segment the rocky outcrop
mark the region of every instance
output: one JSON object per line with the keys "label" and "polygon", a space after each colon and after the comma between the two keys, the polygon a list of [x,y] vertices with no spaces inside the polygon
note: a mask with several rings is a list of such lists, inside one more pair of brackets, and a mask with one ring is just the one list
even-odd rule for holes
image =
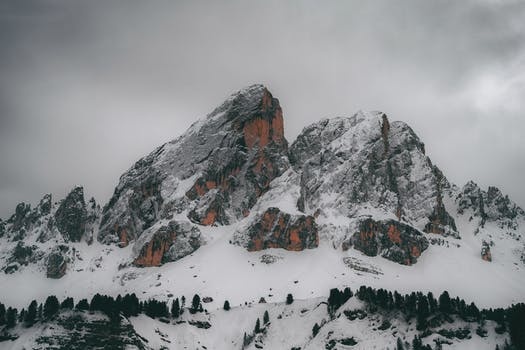
{"label": "rocky outcrop", "polygon": [[83,187],[76,187],[68,194],[64,200],[62,200],[54,216],[54,221],[57,228],[63,236],[66,241],[79,242],[84,235],[86,227],[87,211],[84,196]]}
{"label": "rocky outcrop", "polygon": [[66,273],[67,269],[67,259],[66,252],[70,249],[66,246],[62,245],[57,247],[47,256],[46,265],[46,277],[54,279],[59,279],[63,277]]}
{"label": "rocky outcrop", "polygon": [[14,248],[9,256],[3,269],[5,273],[12,273],[20,269],[20,267],[29,265],[29,264],[38,262],[38,260],[42,257],[42,253],[39,251],[37,246],[33,245],[26,245],[23,241],[19,241]]}
{"label": "rocky outcrop", "polygon": [[204,119],[196,123],[181,137],[162,146],[138,162],[122,176],[113,196],[104,209],[98,238],[104,243],[119,242],[123,246],[134,240],[161,219],[169,219],[176,213],[184,212],[192,222],[203,225],[216,225],[229,224],[245,217],[260,196],[268,190],[270,182],[288,168],[287,152],[288,146],[284,134],[282,110],[277,99],[262,85],[254,85],[233,95]]}
{"label": "rocky outcrop", "polygon": [[[290,147],[290,161],[294,169],[301,174],[301,194],[297,204],[299,209],[307,213],[313,213],[320,209],[322,213],[334,214],[352,218],[359,216],[361,211],[366,212],[372,207],[388,215],[394,214],[400,220],[417,223],[417,228],[423,230],[430,217],[432,217],[443,191],[450,189],[450,184],[425,154],[425,146],[409,126],[401,122],[390,122],[385,114],[380,112],[359,112],[352,117],[323,120],[306,127]],[[444,206],[438,206],[437,218],[442,218],[446,212]],[[444,226],[454,224],[449,220],[442,222]],[[453,232],[456,227],[449,227]]]}
{"label": "rocky outcrop", "polygon": [[369,256],[375,256],[380,255],[385,258],[403,265],[411,265],[416,263],[422,252],[428,248],[429,244],[426,238],[417,230],[410,226],[394,220],[376,221],[372,219],[366,219],[359,224],[359,231],[354,233],[350,240],[343,245],[343,249],[347,249],[351,246]]}
{"label": "rocky outcrop", "polygon": [[482,244],[481,252],[481,256],[482,260],[489,262],[493,261],[492,260],[492,257],[489,243],[488,243],[485,241],[483,241]]}
{"label": "rocky outcrop", "polygon": [[518,225],[518,219],[525,219],[525,211],[513,202],[496,187],[489,187],[487,191],[482,190],[475,182],[469,181],[461,190],[457,195],[455,199],[458,209],[458,214],[462,215],[468,213],[470,216],[479,218],[480,226],[484,227],[487,221],[496,222],[500,228],[511,229],[516,229]]}
{"label": "rocky outcrop", "polygon": [[280,209],[272,207],[267,209],[263,214],[257,216],[251,224],[247,228],[237,232],[235,242],[244,246],[250,251],[258,251],[270,248],[280,248],[293,251],[316,248],[319,243],[318,229],[313,216],[299,215],[292,215],[282,212]]}
{"label": "rocky outcrop", "polygon": [[432,213],[429,217],[429,222],[425,225],[424,232],[445,235],[451,235],[459,238],[456,227],[455,222],[451,215],[447,212],[445,207],[443,203],[442,194],[442,186],[441,184],[443,176],[441,172],[436,168],[435,169],[436,177],[438,180],[436,184],[437,187],[436,204]]}
{"label": "rocky outcrop", "polygon": [[200,247],[201,243],[200,234],[200,230],[191,224],[172,221],[164,225],[162,225],[158,228],[154,227],[142,235],[134,247],[135,257],[133,263],[136,266],[142,267],[159,266],[164,263],[177,260],[185,256],[190,254]]}

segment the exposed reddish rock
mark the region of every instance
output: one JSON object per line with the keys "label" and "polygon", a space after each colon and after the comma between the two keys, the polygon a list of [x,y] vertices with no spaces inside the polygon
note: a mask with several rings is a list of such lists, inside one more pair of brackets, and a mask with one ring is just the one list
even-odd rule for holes
{"label": "exposed reddish rock", "polygon": [[200,231],[193,226],[186,223],[181,223],[174,221],[170,221],[167,225],[159,227],[156,231],[148,233],[147,237],[141,237],[134,248],[138,246],[133,264],[140,267],[159,266],[169,261],[174,261],[193,252],[200,247]]}
{"label": "exposed reddish rock", "polygon": [[115,228],[116,232],[119,232],[119,243],[120,247],[126,247],[129,243],[129,241],[127,232],[125,228]]}
{"label": "exposed reddish rock", "polygon": [[164,255],[169,249],[176,237],[176,232],[167,232],[163,231],[154,235],[150,241],[143,246],[138,257],[133,261],[134,265],[142,267],[159,266],[162,264]]}
{"label": "exposed reddish rock", "polygon": [[269,248],[280,248],[293,251],[299,251],[317,247],[319,243],[318,229],[313,216],[297,215],[292,215],[282,212],[277,208],[268,208],[247,230],[248,241],[246,245],[249,251],[258,251]]}
{"label": "exposed reddish rock", "polygon": [[264,89],[254,110],[250,111],[248,115],[235,118],[232,126],[239,136],[237,143],[243,147],[239,149],[233,148],[230,152],[234,153],[229,164],[215,164],[199,178],[185,195],[191,200],[199,200],[212,190],[218,191],[216,200],[211,201],[190,213],[190,220],[203,225],[229,224],[224,208],[229,204],[227,198],[240,187],[240,183],[245,182],[250,200],[245,206],[239,210],[239,217],[245,217],[256,200],[268,190],[270,182],[282,173],[281,155],[287,151],[287,142],[284,135],[283,113],[277,99],[273,98],[268,90]]}
{"label": "exposed reddish rock", "polygon": [[358,250],[369,256],[375,256],[379,254],[388,259],[404,265],[410,265],[414,264],[423,251],[428,248],[428,242],[424,236],[418,231],[410,226],[394,220],[376,221],[372,219],[367,219],[360,223],[359,231],[355,233],[349,241],[343,242],[343,250],[347,250],[352,245]]}
{"label": "exposed reddish rock", "polygon": [[432,213],[429,218],[429,221],[424,228],[424,232],[428,233],[441,234],[453,234],[457,231],[454,219],[450,216],[445,207],[442,200],[441,187],[441,181],[442,174],[436,172],[436,176],[438,179],[437,184],[437,188],[436,205]]}
{"label": "exposed reddish rock", "polygon": [[490,246],[487,242],[483,241],[481,251],[481,256],[482,260],[490,262],[492,261]]}

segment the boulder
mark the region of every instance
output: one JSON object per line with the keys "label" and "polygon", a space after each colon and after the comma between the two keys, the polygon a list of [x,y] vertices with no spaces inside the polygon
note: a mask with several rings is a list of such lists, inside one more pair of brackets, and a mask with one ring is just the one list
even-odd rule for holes
{"label": "boulder", "polygon": [[168,224],[153,227],[142,235],[133,246],[134,256],[133,265],[141,267],[159,266],[167,262],[175,261],[194,252],[201,244],[201,237],[200,230],[196,227],[186,222],[170,221]]}
{"label": "boulder", "polygon": [[65,246],[61,246],[57,247],[48,255],[46,263],[46,277],[54,279],[59,279],[63,277],[66,273],[67,269],[67,258],[65,254],[69,248]]}
{"label": "boulder", "polygon": [[57,228],[63,236],[66,241],[79,242],[84,235],[85,231],[87,212],[84,197],[83,187],[76,187],[68,194],[64,200],[62,200],[54,216],[54,222]]}
{"label": "boulder", "polygon": [[428,248],[429,244],[423,234],[416,229],[406,224],[393,220],[376,221],[372,219],[364,219],[359,226],[359,231],[354,233],[349,242],[342,246],[347,247],[351,246],[369,256],[375,256],[380,255],[385,258],[403,265],[411,265],[417,262],[417,258]]}
{"label": "boulder", "polygon": [[264,213],[257,215],[247,228],[236,232],[236,237],[235,242],[244,246],[250,251],[258,251],[270,248],[280,248],[293,251],[316,248],[319,243],[318,229],[313,216],[299,215],[293,215],[286,213],[275,207],[270,207]]}

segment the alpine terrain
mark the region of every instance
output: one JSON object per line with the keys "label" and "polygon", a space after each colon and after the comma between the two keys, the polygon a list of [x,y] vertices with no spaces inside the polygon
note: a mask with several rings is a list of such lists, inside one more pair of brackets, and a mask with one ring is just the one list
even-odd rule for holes
{"label": "alpine terrain", "polygon": [[321,120],[305,128],[291,144],[284,137],[285,116],[278,99],[263,85],[254,85],[237,92],[178,137],[140,159],[121,176],[109,202],[102,206],[94,199],[85,198],[83,187],[74,187],[64,199],[45,195],[38,204],[18,203],[12,216],[0,220],[0,349],[83,349],[87,348],[166,349],[523,349],[525,345],[525,212],[496,187],[482,188],[473,182],[457,186],[427,157],[424,143],[406,123],[390,120],[386,113],[361,111],[350,116]]}

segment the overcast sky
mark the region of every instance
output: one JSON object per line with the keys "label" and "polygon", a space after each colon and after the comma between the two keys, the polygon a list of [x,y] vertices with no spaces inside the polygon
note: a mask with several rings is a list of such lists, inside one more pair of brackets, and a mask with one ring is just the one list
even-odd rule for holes
{"label": "overcast sky", "polygon": [[13,212],[16,203],[23,201],[35,204],[43,194],[51,192],[59,199],[76,184],[83,184],[87,193],[103,204],[109,199],[120,175],[142,156],[180,134],[195,120],[206,115],[232,92],[252,83],[264,83],[280,101],[284,111],[286,135],[290,143],[305,126],[322,118],[354,114],[359,109],[385,111],[390,119],[408,122],[425,143],[428,154],[452,182],[462,186],[470,178],[483,186],[496,185],[525,208],[525,24],[525,3],[521,1],[285,1],[76,1],[64,0],[36,1],[0,0],[0,217],[5,218]]}

